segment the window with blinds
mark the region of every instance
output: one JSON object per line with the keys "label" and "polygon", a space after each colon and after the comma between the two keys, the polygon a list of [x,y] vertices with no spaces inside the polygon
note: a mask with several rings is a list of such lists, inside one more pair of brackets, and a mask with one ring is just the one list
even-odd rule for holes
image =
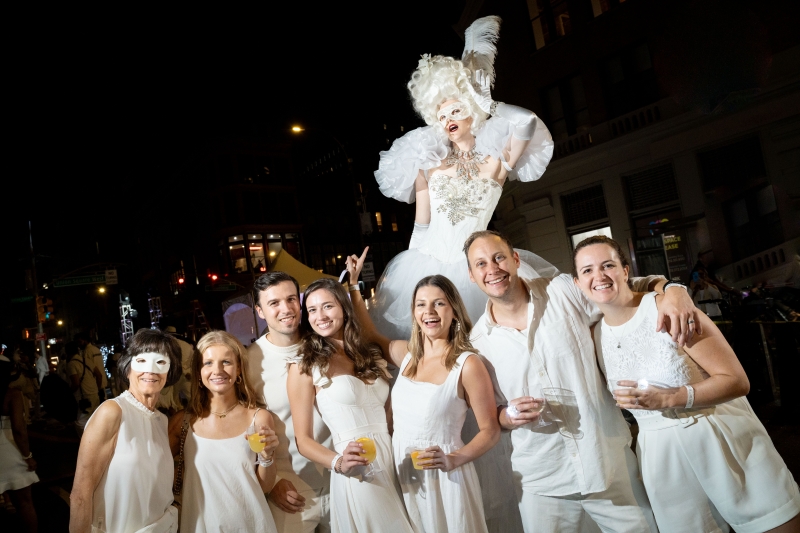
{"label": "window with blinds", "polygon": [[594,186],[561,196],[561,201],[567,227],[580,226],[607,219],[608,216],[604,196],[602,185],[599,184]]}
{"label": "window with blinds", "polygon": [[632,212],[680,200],[671,163],[662,165],[631,174],[623,177],[628,192],[629,208]]}

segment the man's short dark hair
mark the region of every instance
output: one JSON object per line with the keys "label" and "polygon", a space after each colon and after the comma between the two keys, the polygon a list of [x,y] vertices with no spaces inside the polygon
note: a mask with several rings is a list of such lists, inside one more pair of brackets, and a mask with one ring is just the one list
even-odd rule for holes
{"label": "man's short dark hair", "polygon": [[252,294],[255,305],[260,306],[260,293],[270,288],[283,282],[289,281],[293,283],[296,289],[298,298],[300,297],[300,291],[298,281],[287,273],[282,271],[272,271],[261,275],[254,283],[253,291]]}
{"label": "man's short dark hair", "polygon": [[508,247],[510,252],[513,253],[514,249],[513,245],[509,239],[503,234],[497,231],[491,230],[485,230],[481,231],[477,231],[472,233],[466,240],[463,247],[463,251],[467,259],[468,265],[471,269],[469,262],[468,252],[474,241],[480,238],[497,237],[501,239]]}

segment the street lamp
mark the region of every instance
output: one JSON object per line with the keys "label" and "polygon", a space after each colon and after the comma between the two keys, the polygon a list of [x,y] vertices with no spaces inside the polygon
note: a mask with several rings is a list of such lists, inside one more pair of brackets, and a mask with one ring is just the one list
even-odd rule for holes
{"label": "street lamp", "polygon": [[[319,131],[334,141],[344,155],[347,162],[347,173],[350,179],[353,197],[357,206],[360,204],[362,213],[366,213],[366,207],[363,195],[356,193],[357,189],[355,177],[353,173],[352,164],[353,161],[350,157],[342,142],[334,135],[325,129],[319,128],[312,128],[313,131]],[[292,125],[291,130],[294,134],[299,134],[306,131],[306,128],[299,125]],[[356,211],[356,228],[361,228],[361,214]],[[360,243],[360,249],[363,249],[364,245],[362,232],[358,231]]]}
{"label": "street lamp", "polygon": [[106,292],[106,288],[104,287],[100,287],[98,290],[98,292],[102,294]]}

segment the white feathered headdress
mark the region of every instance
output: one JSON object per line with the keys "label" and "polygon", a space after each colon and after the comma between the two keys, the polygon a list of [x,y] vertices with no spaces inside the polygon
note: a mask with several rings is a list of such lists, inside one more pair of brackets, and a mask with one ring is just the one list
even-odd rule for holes
{"label": "white feathered headdress", "polygon": [[465,46],[462,56],[462,60],[465,66],[473,72],[481,70],[487,75],[493,88],[495,79],[494,63],[497,52],[495,44],[498,40],[501,21],[500,17],[494,16],[487,16],[474,21],[465,31]]}

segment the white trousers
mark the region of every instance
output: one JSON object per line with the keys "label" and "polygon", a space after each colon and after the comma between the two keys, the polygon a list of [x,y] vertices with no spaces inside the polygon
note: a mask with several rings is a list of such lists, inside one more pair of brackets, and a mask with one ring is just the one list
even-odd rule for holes
{"label": "white trousers", "polygon": [[309,489],[297,492],[305,498],[305,506],[303,511],[293,514],[285,512],[268,499],[269,505],[278,533],[330,533],[330,495],[328,489],[323,489]]}
{"label": "white trousers", "polygon": [[659,533],[639,473],[636,457],[630,449],[625,447],[626,468],[619,468],[608,489],[602,492],[585,495],[580,494],[557,497],[539,495],[522,490],[519,499],[519,507],[525,533],[591,533],[601,531],[605,533],[640,533],[644,532]]}

